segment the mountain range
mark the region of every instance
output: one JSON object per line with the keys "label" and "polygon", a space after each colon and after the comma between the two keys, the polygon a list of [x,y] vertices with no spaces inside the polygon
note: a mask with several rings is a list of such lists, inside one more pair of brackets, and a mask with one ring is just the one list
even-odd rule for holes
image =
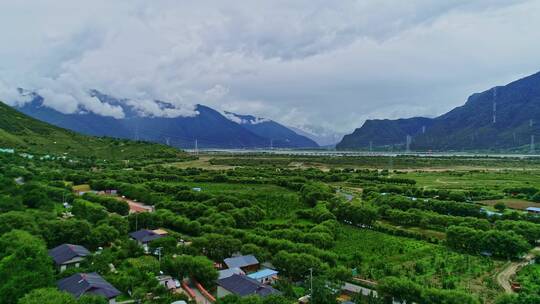
{"label": "mountain range", "polygon": [[[274,121],[247,115],[241,115],[227,112],[223,114],[209,107],[200,104],[195,106],[195,115],[189,116],[164,117],[141,115],[127,99],[119,99],[95,90],[89,92],[90,96],[110,105],[121,107],[126,117],[120,119],[99,115],[85,109],[81,109],[75,113],[66,114],[47,106],[44,102],[44,98],[36,93],[25,91],[21,89],[20,93],[30,95],[31,101],[16,107],[20,112],[51,124],[87,135],[100,136],[147,141],[165,144],[180,148],[266,148],[270,147],[281,148],[314,148],[318,147],[317,143]],[[162,110],[173,109],[174,105],[161,101],[155,101]]]}
{"label": "mountain range", "polygon": [[502,86],[498,86],[483,92],[471,95],[463,106],[458,107],[440,116],[433,118],[417,117],[393,120],[367,120],[362,127],[355,130],[352,134],[346,135],[336,148],[340,150],[365,149],[373,148],[384,149],[406,149],[407,143],[411,150],[422,151],[498,150],[505,149],[528,149],[530,145],[534,150],[534,140],[540,138],[540,72]]}

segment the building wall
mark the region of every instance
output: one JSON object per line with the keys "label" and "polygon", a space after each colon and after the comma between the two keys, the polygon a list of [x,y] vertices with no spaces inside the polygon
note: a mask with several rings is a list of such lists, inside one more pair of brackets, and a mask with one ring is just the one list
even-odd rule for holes
{"label": "building wall", "polygon": [[252,265],[240,268],[246,273],[250,273],[255,272],[259,270],[259,264],[255,264],[257,265]]}
{"label": "building wall", "polygon": [[273,276],[267,276],[269,277],[260,278],[262,279],[257,279],[258,282],[265,284],[273,284],[275,280],[274,280]]}
{"label": "building wall", "polygon": [[228,295],[232,294],[232,293],[220,286],[218,286],[217,291],[217,298],[222,298]]}

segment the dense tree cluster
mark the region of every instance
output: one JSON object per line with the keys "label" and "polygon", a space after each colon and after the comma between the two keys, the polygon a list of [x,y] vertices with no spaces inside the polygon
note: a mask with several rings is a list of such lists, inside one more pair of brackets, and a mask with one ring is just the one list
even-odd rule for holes
{"label": "dense tree cluster", "polygon": [[447,229],[447,244],[454,249],[476,254],[481,253],[507,258],[516,258],[528,251],[531,247],[524,238],[511,231],[504,231],[490,230],[486,231],[482,230],[478,230],[466,227],[452,226]]}

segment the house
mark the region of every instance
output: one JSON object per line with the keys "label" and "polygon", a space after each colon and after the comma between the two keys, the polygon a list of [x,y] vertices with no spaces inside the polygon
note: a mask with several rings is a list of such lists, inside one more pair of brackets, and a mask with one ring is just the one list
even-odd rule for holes
{"label": "house", "polygon": [[234,274],[245,275],[244,271],[243,271],[239,268],[233,268],[229,269],[226,269],[218,271],[218,279],[221,279],[229,277],[233,275]]}
{"label": "house", "polygon": [[117,195],[118,193],[119,192],[115,189],[108,189],[103,192],[107,195]]}
{"label": "house", "polygon": [[199,192],[203,191],[201,190],[203,189],[199,187],[196,187],[192,188],[192,191]]}
{"label": "house", "polygon": [[78,273],[58,281],[57,286],[59,290],[70,293],[76,298],[78,298],[84,295],[95,295],[102,296],[108,299],[109,303],[112,304],[116,303],[115,298],[122,293],[96,273]]}
{"label": "house", "polygon": [[234,268],[238,268],[242,269],[245,273],[253,272],[257,271],[259,268],[259,262],[254,255],[246,255],[244,256],[240,256],[228,258],[224,260],[224,262],[227,266],[230,269]]}
{"label": "house", "polygon": [[179,287],[176,282],[171,276],[167,275],[161,275],[156,277],[160,285],[164,286],[167,290],[171,290],[173,291],[177,289]]}
{"label": "house", "polygon": [[530,207],[526,208],[526,211],[529,213],[536,214],[540,214],[540,208],[536,207]]}
{"label": "house", "polygon": [[220,298],[233,294],[242,297],[247,296],[251,296],[256,295],[262,297],[275,294],[282,294],[277,290],[268,285],[263,284],[255,280],[243,275],[233,274],[232,276],[222,279],[217,280],[218,289],[217,290],[217,297]]}
{"label": "house", "polygon": [[248,275],[248,277],[258,281],[259,282],[263,284],[270,284],[274,283],[277,279],[278,271],[270,269],[263,269],[259,271]]}
{"label": "house", "polygon": [[62,244],[48,251],[49,256],[53,259],[60,272],[62,272],[69,267],[79,267],[81,262],[88,256],[91,254],[85,247],[77,245],[67,244]]}
{"label": "house", "polygon": [[[137,231],[129,233],[130,237],[138,242],[144,248],[147,253],[148,251],[148,244],[152,241],[163,237],[167,234],[162,234],[155,232],[157,230],[152,230],[142,229]],[[162,232],[160,231],[158,230],[158,232]]]}

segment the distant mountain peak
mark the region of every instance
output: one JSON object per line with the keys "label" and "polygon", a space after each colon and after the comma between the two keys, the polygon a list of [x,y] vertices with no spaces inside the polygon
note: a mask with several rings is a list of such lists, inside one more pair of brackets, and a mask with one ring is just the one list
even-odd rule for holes
{"label": "distant mountain peak", "polygon": [[15,105],[20,111],[28,115],[54,125],[73,130],[87,135],[104,136],[151,141],[183,148],[193,148],[196,141],[199,148],[264,148],[268,147],[285,148],[308,148],[317,147],[316,143],[271,120],[260,118],[250,115],[240,115],[228,112],[222,113],[204,105],[198,104],[191,106],[180,106],[170,102],[159,100],[134,100],[126,98],[118,98],[104,93],[98,90],[90,90],[87,96],[97,99],[105,105],[122,110],[122,117],[118,118],[98,114],[91,110],[83,103],[78,103],[76,110],[65,113],[54,108],[40,94],[28,90],[20,89],[19,94],[26,96],[29,101]]}

